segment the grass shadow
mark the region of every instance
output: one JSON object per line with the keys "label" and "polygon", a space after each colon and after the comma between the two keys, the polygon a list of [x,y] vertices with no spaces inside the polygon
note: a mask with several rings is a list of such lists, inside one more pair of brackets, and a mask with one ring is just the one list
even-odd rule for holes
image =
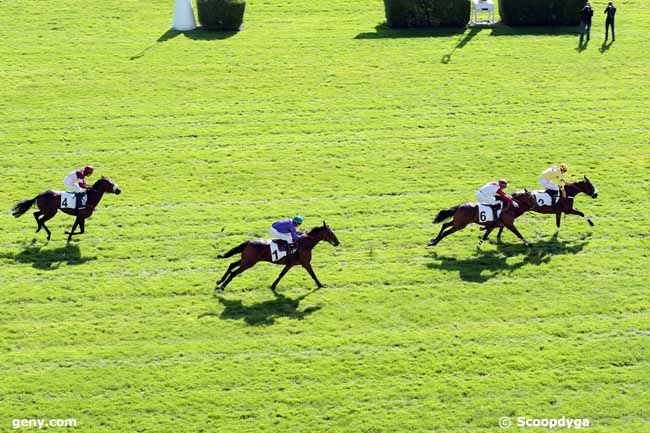
{"label": "grass shadow", "polygon": [[203,27],[198,27],[191,31],[183,32],[183,35],[187,38],[195,40],[203,40],[207,41],[214,40],[220,40],[227,39],[239,33],[239,31],[210,31]]}
{"label": "grass shadow", "polygon": [[278,318],[283,317],[288,317],[293,319],[302,320],[311,314],[321,309],[321,306],[314,306],[308,307],[303,310],[299,310],[300,302],[319,289],[317,289],[295,299],[290,298],[278,293],[274,293],[274,299],[258,303],[253,304],[249,306],[243,304],[241,300],[229,300],[221,296],[217,296],[218,301],[224,306],[224,310],[220,313],[207,312],[200,315],[199,318],[210,316],[217,316],[223,320],[242,320],[249,325],[254,326],[258,326],[273,325]]}
{"label": "grass shadow", "polygon": [[129,60],[135,60],[140,58],[144,56],[148,52],[156,48],[161,44],[174,38],[183,33],[170,28],[157,38],[156,42],[140,51],[140,52],[134,55],[129,57]]}
{"label": "grass shadow", "polygon": [[580,34],[579,27],[575,26],[515,26],[513,27],[500,24],[492,27],[492,31],[489,36],[533,36],[537,35],[542,36],[554,36],[571,35],[575,36]]}
{"label": "grass shadow", "polygon": [[29,246],[17,254],[7,253],[0,255],[0,258],[9,259],[19,263],[31,263],[33,267],[37,269],[48,270],[58,269],[63,262],[69,265],[79,265],[97,259],[97,257],[82,257],[78,245],[67,245],[67,246],[54,249],[42,249],[36,246]]}
{"label": "grass shadow", "polygon": [[[464,259],[442,256],[433,252],[432,257],[435,261],[425,264],[430,269],[440,269],[450,272],[458,272],[460,279],[467,282],[484,283],[497,276],[506,273],[511,273],[523,267],[530,266],[537,266],[551,262],[552,257],[566,255],[565,260],[582,251],[589,242],[590,234],[575,241],[560,241],[556,234],[548,240],[535,242],[532,247],[527,247],[522,244],[505,244],[498,241],[496,251],[478,252],[476,256]],[[522,259],[510,265],[507,260],[519,257]]]}
{"label": "grass shadow", "polygon": [[173,39],[182,34],[186,37],[195,40],[220,40],[230,38],[239,32],[235,31],[230,31],[224,32],[214,31],[210,31],[202,27],[199,27],[193,30],[184,32],[175,30],[170,28],[160,35],[155,42],[138,53],[128,58],[131,60],[135,60],[141,58],[150,51],[155,49],[160,46],[160,44]]}
{"label": "grass shadow", "polygon": [[425,28],[416,28],[394,29],[390,27],[385,23],[376,25],[375,32],[358,33],[353,39],[373,39],[396,38],[420,38],[443,37],[447,37],[465,33],[465,28],[461,27],[457,28],[433,28],[429,27]]}

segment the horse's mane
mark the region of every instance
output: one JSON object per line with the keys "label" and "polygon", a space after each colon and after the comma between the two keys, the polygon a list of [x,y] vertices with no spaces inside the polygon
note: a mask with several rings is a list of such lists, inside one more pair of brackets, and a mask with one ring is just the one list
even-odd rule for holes
{"label": "horse's mane", "polygon": [[307,231],[306,235],[311,236],[317,233],[318,233],[324,229],[322,226],[318,226],[313,228],[308,232]]}

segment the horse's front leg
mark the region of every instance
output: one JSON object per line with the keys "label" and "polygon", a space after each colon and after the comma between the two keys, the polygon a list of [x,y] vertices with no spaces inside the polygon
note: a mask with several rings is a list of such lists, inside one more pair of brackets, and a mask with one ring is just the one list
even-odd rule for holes
{"label": "horse's front leg", "polygon": [[64,233],[69,235],[68,238],[67,242],[69,243],[70,242],[75,230],[80,223],[80,221],[79,217],[77,217],[74,222],[72,228],[69,232],[66,232]]}
{"label": "horse's front leg", "polygon": [[312,278],[316,283],[318,288],[323,288],[324,286],[318,279],[314,272],[310,263],[309,262],[307,263],[303,263],[303,265],[302,265],[307,271]]}
{"label": "horse's front leg", "polygon": [[504,229],[504,226],[501,226],[499,229],[498,233],[497,234],[497,239],[500,240]]}
{"label": "horse's front leg", "polygon": [[271,286],[272,291],[275,292],[276,288],[276,287],[279,282],[289,270],[293,265],[294,264],[287,264],[283,269]]}
{"label": "horse's front leg", "polygon": [[514,225],[513,223],[512,223],[504,225],[510,230],[510,231],[514,233],[517,237],[523,241],[524,245],[529,246],[531,245],[523,236]]}
{"label": "horse's front leg", "polygon": [[590,218],[588,217],[582,212],[576,209],[571,209],[567,211],[565,211],[565,213],[570,214],[581,216],[583,218],[588,222],[590,226],[594,226],[594,224]]}

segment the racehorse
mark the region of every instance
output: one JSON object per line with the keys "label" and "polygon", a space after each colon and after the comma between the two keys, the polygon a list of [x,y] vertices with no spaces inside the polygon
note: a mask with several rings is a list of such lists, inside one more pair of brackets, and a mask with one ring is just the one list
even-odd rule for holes
{"label": "racehorse", "polygon": [[[573,208],[574,197],[582,192],[595,200],[598,196],[598,190],[585,175],[583,180],[567,184],[565,187],[566,198],[561,196],[556,210],[550,205],[541,205],[537,201],[530,210],[534,212],[546,214],[556,214],[556,232],[560,231],[561,217],[562,213],[582,216],[587,221],[590,226],[594,226],[593,221],[582,212]],[[503,230],[502,226],[496,236],[500,238]]]}
{"label": "racehorse", "polygon": [[217,281],[215,290],[224,290],[233,278],[261,261],[271,262],[275,264],[284,264],[284,268],[270,287],[274,292],[278,283],[291,268],[296,265],[302,265],[316,283],[319,289],[323,286],[316,276],[311,266],[312,250],[320,241],[325,241],[336,247],[340,242],[330,227],[323,220],[323,225],[312,229],[300,238],[296,243],[296,252],[277,261],[272,260],[270,245],[270,241],[263,239],[255,239],[244,242],[225,253],[218,255],[219,259],[224,259],[241,252],[241,259],[231,263],[221,279]]}
{"label": "racehorse", "polygon": [[[84,207],[77,209],[61,208],[61,192],[50,190],[42,193],[30,200],[24,200],[18,203],[12,211],[12,215],[17,218],[21,216],[35,204],[40,209],[33,214],[37,224],[37,233],[42,229],[46,230],[48,242],[52,235],[50,231],[44,223],[54,217],[59,209],[67,214],[77,216],[71,230],[64,233],[69,235],[67,242],[69,243],[73,235],[83,234],[85,230],[85,219],[91,216],[97,206],[102,198],[104,193],[112,193],[119,195],[121,191],[117,184],[116,184],[106,177],[102,177],[86,190],[87,194],[87,201]],[[74,232],[78,225],[80,228],[80,232]]]}
{"label": "racehorse", "polygon": [[444,223],[437,237],[428,242],[427,246],[435,246],[445,237],[455,232],[463,229],[468,225],[472,223],[479,224],[486,228],[486,232],[477,246],[479,250],[482,243],[496,226],[506,227],[521,239],[525,245],[530,246],[529,242],[525,239],[514,225],[514,220],[519,216],[533,207],[535,203],[535,199],[532,193],[526,190],[525,192],[512,194],[513,201],[517,204],[509,207],[501,212],[500,222],[488,221],[484,221],[480,214],[478,203],[469,202],[450,208],[440,211],[433,221],[434,225],[450,218],[453,220]]}

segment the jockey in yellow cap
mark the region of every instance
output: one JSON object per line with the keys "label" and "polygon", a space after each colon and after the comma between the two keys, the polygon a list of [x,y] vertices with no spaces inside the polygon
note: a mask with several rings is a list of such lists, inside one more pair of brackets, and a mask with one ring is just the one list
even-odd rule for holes
{"label": "jockey in yellow cap", "polygon": [[548,193],[552,196],[553,208],[557,208],[555,204],[558,192],[561,192],[561,196],[565,198],[564,185],[566,182],[563,176],[568,171],[568,167],[566,163],[562,163],[558,166],[552,166],[548,168],[541,173],[539,181],[546,188]]}

